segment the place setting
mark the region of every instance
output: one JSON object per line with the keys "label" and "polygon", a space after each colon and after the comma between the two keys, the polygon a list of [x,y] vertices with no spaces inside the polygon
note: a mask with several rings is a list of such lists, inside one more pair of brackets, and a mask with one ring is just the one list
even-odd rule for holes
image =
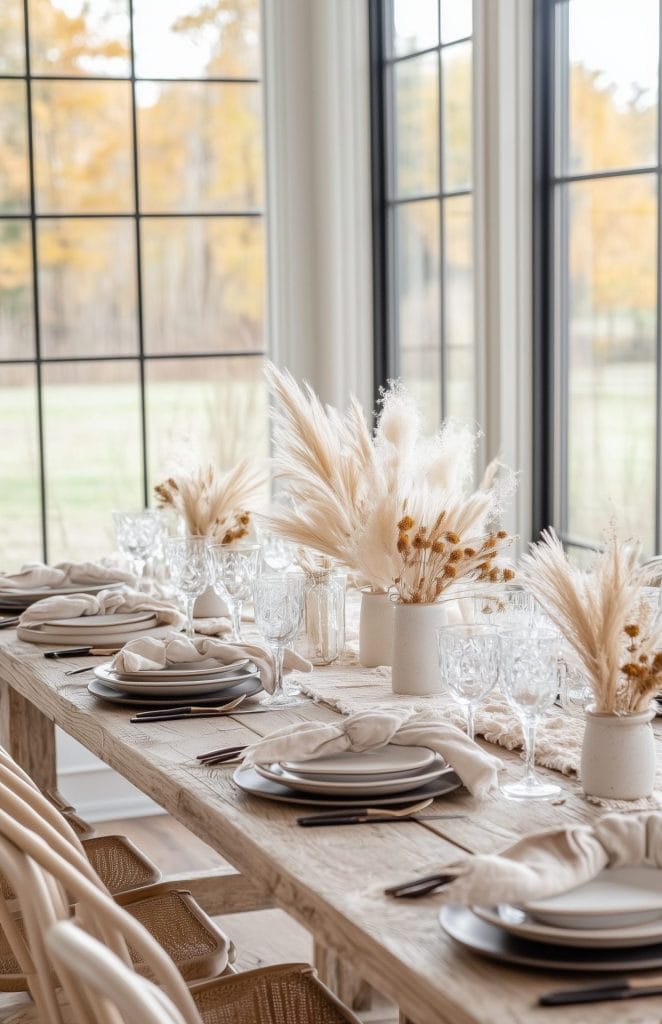
{"label": "place setting", "polygon": [[105,589],[134,584],[135,578],[132,573],[93,562],[63,562],[51,567],[43,563],[28,563],[17,572],[0,574],[0,612],[5,611],[25,610],[36,602],[47,598],[79,594],[96,594]]}

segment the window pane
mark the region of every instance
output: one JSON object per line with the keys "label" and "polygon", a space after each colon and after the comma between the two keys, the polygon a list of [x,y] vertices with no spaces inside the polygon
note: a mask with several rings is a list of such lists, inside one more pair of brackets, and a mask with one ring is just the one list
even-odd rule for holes
{"label": "window pane", "polygon": [[438,57],[436,52],[395,64],[393,68],[395,88],[395,185],[397,196],[434,193],[439,190],[439,104]]}
{"label": "window pane", "polygon": [[35,82],[33,86],[37,208],[39,213],[94,212],[131,211],[134,204],[131,146],[131,100],[129,82],[82,82]]}
{"label": "window pane", "polygon": [[625,532],[641,537],[649,551],[654,551],[654,520],[656,380],[655,346],[656,314],[656,213],[655,176],[650,175],[574,183],[566,189],[569,209],[568,294],[569,307],[568,458],[568,532],[577,539],[598,539],[614,511]]}
{"label": "window pane", "polygon": [[49,560],[96,558],[113,551],[115,546],[111,512],[115,508],[140,507],[143,503],[140,417],[139,364],[130,363],[46,364],[43,368],[44,424],[47,483]]}
{"label": "window pane", "polygon": [[402,204],[396,210],[396,223],[397,279],[396,283],[401,375],[420,402],[426,428],[433,431],[441,421],[441,359],[440,222],[439,203],[435,201]]}
{"label": "window pane", "polygon": [[439,40],[438,19],[438,0],[393,0],[393,22],[392,29],[393,43],[392,47],[394,55],[399,55],[429,48],[438,45]]}
{"label": "window pane", "polygon": [[146,211],[210,212],[259,208],[263,202],[262,161],[261,87],[257,84],[173,83],[162,85],[152,82],[139,83],[137,90],[140,154],[141,208]]}
{"label": "window pane", "polygon": [[226,468],[245,455],[266,459],[268,455],[268,406],[262,358],[230,358],[146,361],[146,391],[149,451],[149,473],[151,487],[170,474],[177,465],[190,465],[193,453],[196,462],[213,461]]}
{"label": "window pane", "polygon": [[25,48],[23,10],[23,0],[4,0],[0,6],[0,74],[23,74],[25,70]]}
{"label": "window pane", "polygon": [[26,86],[21,81],[0,81],[0,211],[15,213],[29,212],[29,185]]}
{"label": "window pane", "polygon": [[129,45],[129,16],[127,0],[65,0],[29,0],[31,68],[33,74],[68,75],[101,75],[128,76],[130,72]]}
{"label": "window pane", "polygon": [[260,0],[237,0],[233,2],[193,3],[189,0],[172,0],[157,2],[153,0],[134,0],[134,37],[136,52],[136,72],[141,77],[154,78],[201,77],[259,77],[261,64],[260,41]]}
{"label": "window pane", "polygon": [[472,34],[472,0],[441,0],[441,43],[449,43],[455,40],[465,38]]}
{"label": "window pane", "polygon": [[447,381],[446,392],[447,414],[464,419],[475,420],[477,415],[476,402],[476,359],[474,329],[474,302],[472,201],[470,197],[461,196],[445,199],[444,205],[445,296],[446,300],[445,321]]}
{"label": "window pane", "polygon": [[264,345],[264,245],[263,228],[260,218],[228,218],[150,219],[143,222],[143,261],[145,348],[150,353],[214,352],[263,349]]}
{"label": "window pane", "polygon": [[15,220],[0,220],[0,359],[34,358],[34,331],[32,261],[30,226],[28,222]]}
{"label": "window pane", "polygon": [[569,133],[567,158],[563,156],[566,145],[559,146],[559,167],[567,173],[646,165],[656,161],[658,104],[658,0],[571,0],[568,6],[561,4],[558,8],[558,18],[569,18],[569,81],[568,85]]}
{"label": "window pane", "polygon": [[76,220],[40,220],[38,230],[38,272],[42,355],[49,357],[116,355],[138,355],[136,288],[135,229],[131,220]]}
{"label": "window pane", "polygon": [[469,187],[472,179],[472,43],[460,43],[442,52],[443,92],[443,158],[442,173],[444,190],[449,191]]}
{"label": "window pane", "polygon": [[0,532],[0,565],[4,571],[14,571],[27,561],[41,560],[41,527],[38,451],[37,406],[34,366],[0,366],[0,436],[11,443],[0,444],[0,521],[2,525]]}

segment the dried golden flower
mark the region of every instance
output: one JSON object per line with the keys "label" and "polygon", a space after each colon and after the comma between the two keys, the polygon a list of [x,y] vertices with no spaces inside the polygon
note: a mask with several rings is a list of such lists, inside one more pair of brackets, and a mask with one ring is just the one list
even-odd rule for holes
{"label": "dried golden flower", "polygon": [[629,662],[621,667],[621,671],[629,678],[637,678],[641,676],[643,671],[640,665],[635,663]]}
{"label": "dried golden flower", "polygon": [[437,540],[432,543],[431,551],[435,554],[442,554],[445,549],[443,542]]}
{"label": "dried golden flower", "polygon": [[425,539],[421,537],[420,532],[413,537],[412,545],[415,549],[419,550],[424,548],[426,544]]}
{"label": "dried golden flower", "polygon": [[640,625],[636,624],[625,625],[624,631],[629,637],[633,638],[639,636],[640,632]]}
{"label": "dried golden flower", "polygon": [[457,571],[454,565],[447,564],[444,570],[444,576],[449,578],[453,578],[457,575]]}
{"label": "dried golden flower", "polygon": [[401,533],[398,538],[397,545],[397,549],[400,554],[405,553],[410,547],[410,539],[407,533]]}
{"label": "dried golden flower", "polygon": [[505,568],[503,571],[503,577],[504,581],[508,582],[515,578],[515,571],[509,568]]}
{"label": "dried golden flower", "polygon": [[397,524],[397,529],[401,532],[407,531],[412,529],[414,525],[414,521],[411,516],[405,515]]}
{"label": "dried golden flower", "polygon": [[508,536],[507,531],[503,530],[499,530],[496,535],[497,539],[503,540],[507,538]]}
{"label": "dried golden flower", "polygon": [[455,563],[461,560],[463,556],[463,553],[461,549],[455,548],[449,554],[448,558],[451,563]]}
{"label": "dried golden flower", "polygon": [[464,549],[464,554],[467,558],[471,558],[476,556],[477,553],[475,549],[471,547],[468,547]]}
{"label": "dried golden flower", "polygon": [[460,543],[460,537],[456,532],[452,531],[448,531],[445,536],[448,541],[452,544],[456,545]]}

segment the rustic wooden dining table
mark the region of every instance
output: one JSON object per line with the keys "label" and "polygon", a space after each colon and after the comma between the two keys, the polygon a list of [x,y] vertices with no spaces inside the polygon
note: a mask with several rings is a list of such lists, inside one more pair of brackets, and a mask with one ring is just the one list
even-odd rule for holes
{"label": "rustic wooden dining table", "polygon": [[[477,800],[462,789],[436,801],[425,813],[458,814],[462,818],[302,829],[295,821],[302,809],[246,795],[233,782],[234,767],[202,767],[194,756],[215,747],[248,743],[292,721],[333,720],[336,712],[308,701],[293,708],[258,714],[146,724],[129,724],[130,709],[102,702],[86,690],[91,674],[65,675],[65,669],[98,664],[100,659],[48,660],[39,646],[18,641],[13,630],[0,633],[0,706],[2,743],[43,788],[56,786],[55,725],[71,735],[222,855],[235,869],[187,878],[185,883],[211,913],[230,913],[272,905],[283,909],[313,933],[321,974],[344,998],[359,1002],[367,984],[390,998],[400,1009],[401,1019],[420,1024],[526,1024],[558,1020],[566,1024],[606,1024],[617,1019],[628,1024],[660,1024],[662,1001],[654,997],[625,1004],[607,1003],[556,1009],[539,1008],[536,1001],[543,992],[584,983],[602,976],[527,969],[492,962],[462,948],[444,933],[437,918],[442,900],[438,894],[410,901],[388,899],[382,892],[387,885],[451,863],[464,852],[494,852],[521,835],[546,827],[591,820],[603,812],[584,801],[576,780],[550,773],[564,788],[561,801],[511,802],[498,795]],[[523,770],[520,755],[490,745],[505,763],[504,780]],[[656,727],[658,747],[662,736]]]}

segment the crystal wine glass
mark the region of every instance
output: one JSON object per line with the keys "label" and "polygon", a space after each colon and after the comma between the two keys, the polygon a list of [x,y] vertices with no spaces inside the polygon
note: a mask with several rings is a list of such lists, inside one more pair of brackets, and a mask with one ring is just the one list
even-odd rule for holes
{"label": "crystal wine glass", "polygon": [[133,569],[139,580],[142,576],[146,562],[158,543],[162,527],[158,511],[150,508],[142,511],[134,512],[113,511],[113,516],[118,546],[121,552],[131,560]]}
{"label": "crystal wine glass", "polygon": [[233,642],[241,642],[241,613],[244,601],[251,596],[253,584],[258,572],[260,552],[260,545],[232,545],[212,544],[207,546],[210,571],[210,582],[219,596],[225,599],[229,606],[232,620],[232,634],[229,639]]}
{"label": "crystal wine glass", "polygon": [[495,627],[482,623],[464,623],[444,626],[436,630],[441,674],[452,697],[466,709],[468,735],[473,740],[475,732],[475,709],[497,684],[499,676],[500,654],[499,636]]}
{"label": "crystal wine glass", "polygon": [[285,647],[295,638],[299,630],[303,614],[304,592],[304,582],[302,576],[291,575],[263,575],[255,580],[253,590],[256,627],[266,641],[274,649],[276,672],[276,684],[272,694],[266,694],[260,703],[280,707],[299,704],[295,691],[291,688],[285,689],[283,683],[283,659]]}
{"label": "crystal wine glass", "polygon": [[500,634],[502,674],[501,685],[505,695],[520,719],[523,727],[525,744],[526,766],[524,779],[502,786],[502,791],[506,797],[513,799],[551,799],[560,793],[560,786],[540,779],[536,773],[534,760],[536,728],[539,720],[556,699],[558,692],[558,668],[560,649],[559,634],[549,629],[522,630],[505,629]]}
{"label": "crystal wine glass", "polygon": [[165,541],[166,560],[173,585],[185,600],[187,619],[186,633],[189,638],[194,637],[193,618],[193,609],[196,598],[202,594],[209,584],[209,568],[207,552],[207,539],[203,537],[185,537],[183,538],[170,538]]}

